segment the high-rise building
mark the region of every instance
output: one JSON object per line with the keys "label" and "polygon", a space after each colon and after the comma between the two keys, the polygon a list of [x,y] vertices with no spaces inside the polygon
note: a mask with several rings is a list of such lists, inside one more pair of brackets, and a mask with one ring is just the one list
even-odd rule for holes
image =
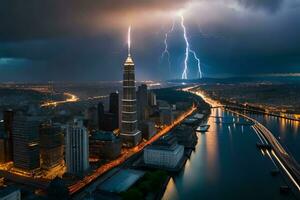
{"label": "high-rise building", "polygon": [[123,141],[123,145],[128,147],[132,147],[137,145],[141,140],[141,133],[138,129],[137,127],[138,123],[137,119],[136,98],[135,74],[135,66],[130,54],[130,32],[129,30],[128,55],[128,56],[124,64],[123,75],[123,89],[122,108],[122,112],[121,131],[120,135]]}
{"label": "high-rise building", "polygon": [[23,116],[19,116],[14,119],[12,136],[13,140],[13,157],[14,167],[25,171],[31,173],[36,170],[40,167],[40,162],[39,139],[39,132],[40,120],[35,117]]}
{"label": "high-rise building", "polygon": [[4,127],[5,137],[6,138],[4,141],[4,148],[6,157],[6,161],[12,161],[13,159],[13,140],[12,136],[13,126],[14,113],[13,110],[9,109],[7,110],[5,110],[3,114]]}
{"label": "high-rise building", "polygon": [[0,122],[0,163],[6,163],[7,161],[7,156],[5,150],[6,135],[4,129],[4,124],[2,119]]}
{"label": "high-rise building", "polygon": [[64,151],[63,147],[64,141],[64,137],[63,133],[59,124],[54,124],[50,122],[49,123],[45,123],[41,125],[40,130],[40,145],[41,163],[41,167],[44,169],[50,169],[63,163],[63,155]]}
{"label": "high-rise building", "polygon": [[146,84],[143,84],[138,87],[137,96],[137,108],[138,120],[141,121],[145,120],[147,118],[146,114],[148,113],[146,110],[148,106],[148,89]]}
{"label": "high-rise building", "polygon": [[66,137],[66,146],[65,144],[66,150],[66,158],[67,172],[74,174],[80,174],[85,172],[89,167],[89,143],[87,130],[84,126],[82,121],[83,120],[75,118],[73,123],[72,123],[67,126]]}
{"label": "high-rise building", "polygon": [[113,114],[114,115],[113,120],[113,129],[115,129],[119,128],[119,93],[117,92],[115,92],[110,94],[110,99],[109,112]]}
{"label": "high-rise building", "polygon": [[89,143],[90,145],[90,153],[91,157],[102,159],[109,159],[107,160],[116,159],[121,153],[121,146],[122,146],[120,138],[116,137],[113,132],[100,131],[95,133],[90,137]]}
{"label": "high-rise building", "polygon": [[95,106],[91,106],[93,107],[90,107],[86,110],[85,117],[87,121],[87,127],[89,131],[93,131],[97,129],[98,122],[97,109]]}
{"label": "high-rise building", "polygon": [[151,92],[148,93],[148,104],[151,106],[156,106],[157,104],[156,94],[155,93],[151,91]]}
{"label": "high-rise building", "polygon": [[97,107],[98,113],[98,128],[99,130],[103,130],[104,126],[104,106],[102,102],[99,102]]}

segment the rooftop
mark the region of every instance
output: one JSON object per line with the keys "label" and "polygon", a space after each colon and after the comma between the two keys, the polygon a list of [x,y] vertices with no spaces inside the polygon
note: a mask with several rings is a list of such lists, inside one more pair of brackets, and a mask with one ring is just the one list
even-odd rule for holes
{"label": "rooftop", "polygon": [[110,141],[114,141],[114,140],[118,139],[114,134],[113,132],[107,131],[98,131],[94,133],[93,133],[91,137],[89,138],[92,140]]}
{"label": "rooftop", "polygon": [[12,186],[7,186],[9,187],[0,187],[0,197],[1,199],[14,192],[20,190]]}

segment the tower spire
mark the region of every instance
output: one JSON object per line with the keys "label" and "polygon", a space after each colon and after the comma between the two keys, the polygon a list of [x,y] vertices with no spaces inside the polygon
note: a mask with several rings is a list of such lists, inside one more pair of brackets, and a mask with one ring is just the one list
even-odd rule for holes
{"label": "tower spire", "polygon": [[128,57],[132,56],[131,55],[130,49],[131,47],[131,26],[129,26],[128,31]]}

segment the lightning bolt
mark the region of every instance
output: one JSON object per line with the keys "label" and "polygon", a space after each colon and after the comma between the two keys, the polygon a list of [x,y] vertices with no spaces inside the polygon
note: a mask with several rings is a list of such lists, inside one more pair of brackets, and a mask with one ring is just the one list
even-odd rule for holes
{"label": "lightning bolt", "polygon": [[[190,55],[191,53],[194,59],[195,61],[196,59],[198,70],[198,78],[202,79],[201,78],[203,77],[201,68],[201,64],[200,59],[197,55],[195,51],[191,49],[190,44],[188,39],[187,34],[186,28],[184,22],[184,17],[182,13],[180,13],[180,20],[181,18],[180,24],[183,31],[183,37],[186,45],[185,50],[184,67],[181,78],[183,79],[187,79],[188,77],[188,68],[189,70],[188,62],[190,58]],[[173,32],[175,23],[174,19],[173,22],[172,26],[169,31],[165,33],[164,42],[164,50],[161,55],[161,61],[166,55],[167,57],[169,67],[169,71],[171,71],[170,53],[168,49],[168,38],[170,33]]]}
{"label": "lightning bolt", "polygon": [[189,56],[190,45],[188,40],[186,32],[186,28],[184,24],[184,19],[183,15],[179,16],[181,17],[181,26],[183,30],[183,34],[186,45],[185,52],[184,67],[184,69],[182,75],[182,79],[187,79],[188,64]]}
{"label": "lightning bolt", "polygon": [[164,50],[161,55],[161,59],[162,61],[164,57],[167,56],[168,65],[169,69],[169,73],[171,70],[171,64],[170,57],[170,53],[168,49],[168,37],[171,32],[173,32],[175,23],[174,19],[171,27],[169,31],[165,33],[164,44],[165,47]]}
{"label": "lightning bolt", "polygon": [[184,67],[182,75],[182,79],[187,79],[187,75],[189,67],[188,65],[189,57],[190,53],[191,53],[196,61],[197,61],[198,71],[199,78],[203,78],[202,77],[201,65],[200,60],[195,51],[194,51],[190,48],[190,44],[188,40],[186,28],[184,22],[184,17],[181,13],[180,18],[181,16],[181,26],[183,30],[183,35],[185,42],[186,45],[185,52]]}

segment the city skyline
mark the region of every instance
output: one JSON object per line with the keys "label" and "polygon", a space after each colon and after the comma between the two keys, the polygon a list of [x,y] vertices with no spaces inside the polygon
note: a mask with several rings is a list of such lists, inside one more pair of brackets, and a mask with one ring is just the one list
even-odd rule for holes
{"label": "city skyline", "polygon": [[[185,44],[177,12],[182,12],[185,18],[188,39],[192,48],[197,54],[200,59],[204,77],[216,77],[239,76],[262,74],[276,74],[299,73],[299,58],[300,50],[298,46],[300,30],[299,20],[299,2],[291,0],[257,1],[250,0],[206,1],[153,1],[143,2],[125,1],[117,5],[101,1],[95,4],[88,2],[69,2],[70,11],[59,9],[60,1],[53,1],[46,3],[25,3],[19,2],[15,5],[7,2],[3,3],[0,10],[4,17],[1,18],[0,39],[0,81],[59,81],[63,80],[76,81],[121,80],[120,67],[125,56],[124,51],[126,47],[126,27],[131,23],[133,31],[135,60],[138,64],[137,73],[138,80],[164,80],[181,78],[183,68]],[[164,37],[171,27],[175,20],[174,30],[169,34],[168,44],[170,53],[171,71],[165,58],[161,59],[161,54],[164,49]],[[189,60],[190,74],[187,78],[197,78],[197,63],[193,60]]]}

